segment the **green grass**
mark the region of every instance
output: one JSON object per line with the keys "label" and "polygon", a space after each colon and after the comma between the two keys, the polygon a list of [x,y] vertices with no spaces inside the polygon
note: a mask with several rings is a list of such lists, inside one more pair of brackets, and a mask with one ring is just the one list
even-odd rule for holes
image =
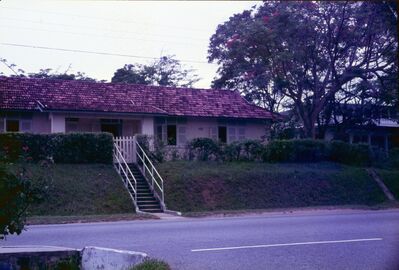
{"label": "green grass", "polygon": [[165,262],[160,260],[153,259],[149,259],[140,264],[139,264],[134,267],[130,269],[132,270],[171,270],[170,266]]}
{"label": "green grass", "polygon": [[375,182],[371,179],[363,168],[353,167],[325,162],[318,163],[284,164],[277,164],[242,162],[221,163],[211,162],[197,162],[178,161],[161,163],[158,167],[161,174],[165,180],[166,204],[171,209],[186,212],[222,210],[253,209],[318,206],[327,205],[375,205],[385,201],[385,197]]}
{"label": "green grass", "polygon": [[[96,164],[54,164],[47,166],[41,166],[37,164],[27,164],[27,171],[34,182],[42,187],[49,186],[43,201],[37,204],[32,205],[29,209],[29,216],[71,216],[94,215],[101,215],[125,213],[133,213],[134,209],[133,204],[121,180],[112,165]],[[21,165],[12,165],[12,170],[17,171]],[[44,182],[38,179],[45,178]]]}
{"label": "green grass", "polygon": [[399,170],[377,169],[376,170],[377,172],[379,176],[380,176],[387,187],[393,194],[398,201],[399,199]]}

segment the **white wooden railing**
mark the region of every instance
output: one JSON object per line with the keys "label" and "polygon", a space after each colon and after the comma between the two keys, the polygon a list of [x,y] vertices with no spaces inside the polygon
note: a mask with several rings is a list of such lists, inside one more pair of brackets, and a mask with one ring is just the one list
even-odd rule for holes
{"label": "white wooden railing", "polygon": [[153,193],[158,199],[160,203],[163,210],[165,211],[166,207],[164,201],[164,181],[147,155],[141,145],[137,141],[134,137],[135,149],[137,156],[137,164],[143,175],[149,183],[151,189],[152,189]]}
{"label": "white wooden railing", "polygon": [[136,211],[139,211],[137,203],[137,182],[126,161],[122,152],[120,148],[116,142],[114,142],[114,165],[116,169],[122,177],[125,187],[128,189],[130,197],[132,198]]}
{"label": "white wooden railing", "polygon": [[118,147],[126,162],[127,163],[135,163],[136,159],[135,161],[134,141],[134,137],[132,136],[122,136],[120,137],[116,137],[114,138],[114,142]]}

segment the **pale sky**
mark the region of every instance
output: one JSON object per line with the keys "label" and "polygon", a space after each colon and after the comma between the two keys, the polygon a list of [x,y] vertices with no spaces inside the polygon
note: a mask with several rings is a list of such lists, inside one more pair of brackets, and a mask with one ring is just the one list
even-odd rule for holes
{"label": "pale sky", "polygon": [[[209,39],[216,29],[217,25],[227,20],[231,16],[261,2],[253,1],[98,1],[15,1],[0,0],[0,58],[4,58],[27,72],[37,72],[41,68],[51,68],[56,71],[63,72],[71,65],[69,72],[74,73],[78,71],[85,72],[88,76],[109,81],[116,69],[128,63],[148,63],[151,59],[104,55],[41,49],[7,45],[3,43],[22,45],[47,47],[72,50],[91,51],[105,53],[128,55],[143,57],[159,57],[163,55],[175,55],[185,66],[194,68],[201,79],[194,87],[209,88],[212,80],[216,74],[217,65],[207,63],[207,54]],[[7,75],[11,72],[6,66],[0,63],[0,71]]]}

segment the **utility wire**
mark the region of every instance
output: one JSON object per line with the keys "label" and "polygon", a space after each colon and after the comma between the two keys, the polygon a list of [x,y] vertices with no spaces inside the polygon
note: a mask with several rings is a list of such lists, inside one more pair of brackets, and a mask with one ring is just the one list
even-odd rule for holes
{"label": "utility wire", "polygon": [[61,33],[76,35],[90,36],[104,38],[111,38],[115,39],[132,40],[148,42],[155,42],[159,43],[163,42],[167,42],[185,45],[185,46],[190,45],[196,45],[196,43],[188,42],[182,42],[170,40],[171,41],[160,40],[150,39],[146,39],[127,37],[113,36],[88,33],[80,33],[68,31],[54,30],[42,29],[26,27],[22,27],[13,25],[0,25],[0,27],[9,28],[22,29],[36,31],[44,32]]}
{"label": "utility wire", "polygon": [[179,39],[201,40],[204,40],[201,38],[197,38],[185,36],[171,35],[162,34],[158,34],[142,33],[130,31],[126,31],[108,28],[108,29],[101,28],[88,26],[84,25],[74,25],[57,23],[40,20],[29,20],[17,18],[4,17],[0,17],[0,20],[9,20],[21,22],[26,22],[44,25],[47,26],[49,25],[60,26],[75,28],[84,28],[102,31],[111,31],[114,33],[120,33],[125,34],[123,33],[129,34],[149,36],[161,36]]}
{"label": "utility wire", "polygon": [[[83,53],[100,55],[113,56],[125,57],[132,58],[149,59],[156,60],[160,58],[158,57],[142,56],[126,54],[122,54],[105,52],[93,51],[85,50],[71,49],[59,48],[43,46],[40,46],[21,44],[1,42],[0,41],[0,45],[9,46],[28,48],[41,49],[47,50],[62,51],[66,52]],[[209,63],[204,61],[190,60],[178,60],[181,62],[195,63],[199,64],[218,65],[215,63]]]}
{"label": "utility wire", "polygon": [[137,24],[148,25],[152,25],[165,28],[165,27],[169,29],[173,28],[191,31],[207,32],[207,29],[192,28],[188,28],[179,26],[163,24],[157,24],[145,22],[141,22],[128,20],[119,19],[105,18],[93,16],[82,15],[66,13],[49,11],[35,10],[27,9],[23,8],[7,7],[3,7],[1,8],[8,9],[17,10],[34,13],[43,13],[59,15],[66,16],[70,16],[84,18],[94,20],[112,21],[122,23]]}

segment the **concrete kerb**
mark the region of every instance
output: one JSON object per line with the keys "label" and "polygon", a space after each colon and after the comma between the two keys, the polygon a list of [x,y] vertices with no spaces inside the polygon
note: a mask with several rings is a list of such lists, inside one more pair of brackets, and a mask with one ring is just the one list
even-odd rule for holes
{"label": "concrete kerb", "polygon": [[148,257],[145,253],[123,250],[119,250],[106,248],[96,247],[85,247],[81,253],[81,264],[83,270],[111,269],[120,270],[124,270],[141,263]]}
{"label": "concrete kerb", "polygon": [[[148,255],[144,253],[125,250],[119,250],[107,248],[89,246],[81,250],[61,247],[43,246],[15,246],[11,247],[0,247],[0,269],[6,270],[19,269],[26,266],[39,269],[51,267],[59,261],[64,261],[74,257],[74,261],[80,261],[81,270],[113,269],[118,270],[125,270],[143,262],[148,259]],[[22,262],[24,265],[20,265]]]}
{"label": "concrete kerb", "polygon": [[182,216],[182,213],[180,212],[166,209],[165,208],[164,213],[165,213],[177,216]]}

